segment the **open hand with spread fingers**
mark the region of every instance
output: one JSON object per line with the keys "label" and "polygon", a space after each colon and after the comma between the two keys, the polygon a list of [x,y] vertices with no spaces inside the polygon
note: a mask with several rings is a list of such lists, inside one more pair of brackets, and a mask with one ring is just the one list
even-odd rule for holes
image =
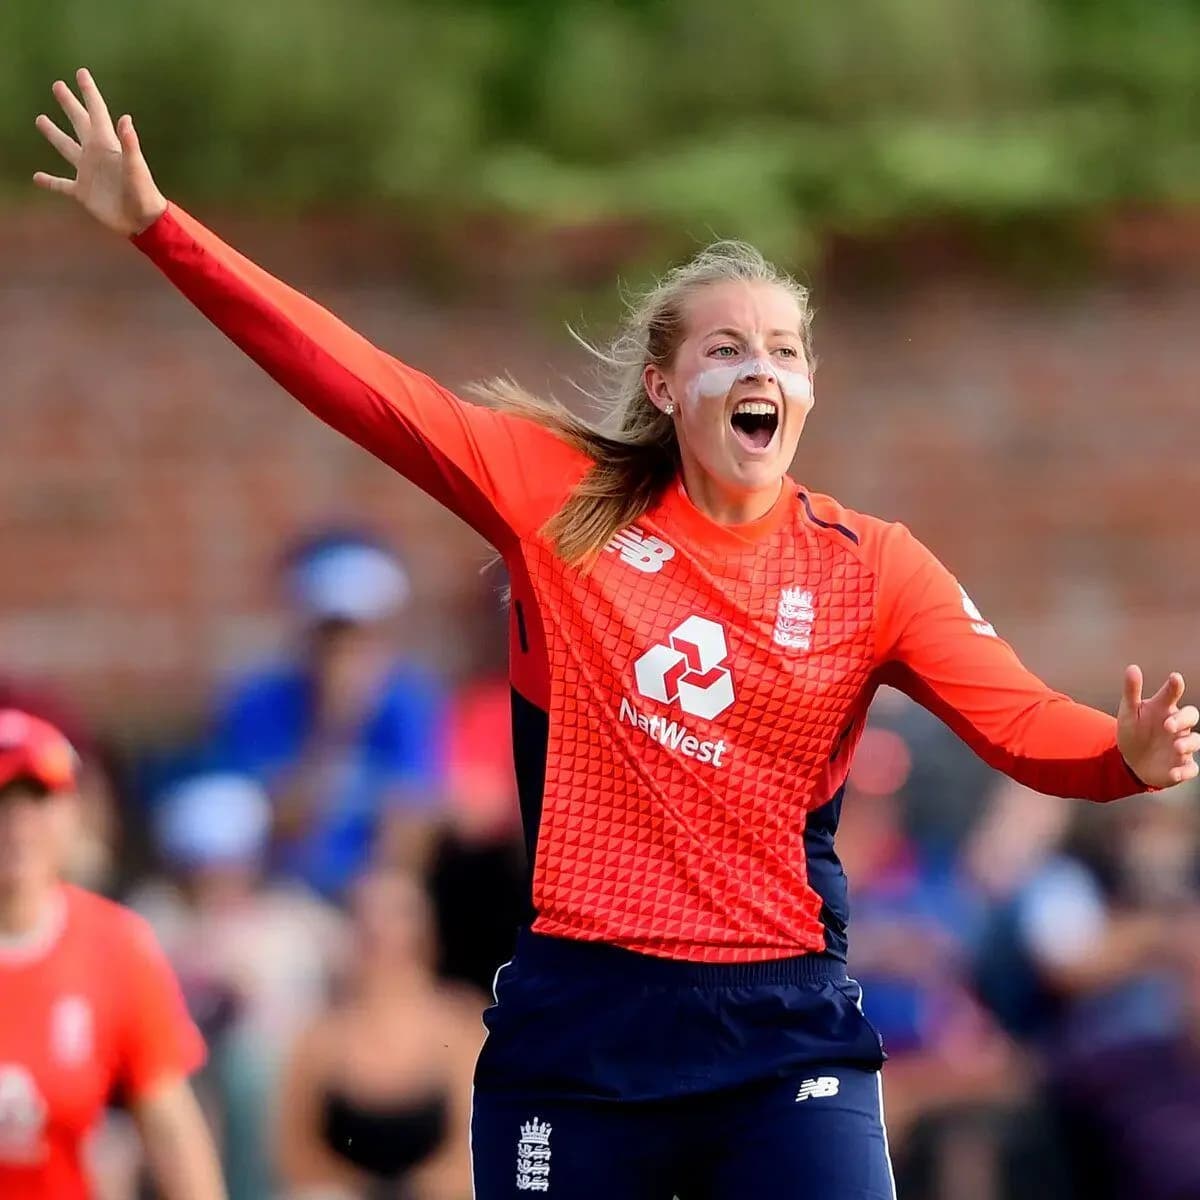
{"label": "open hand with spread fingers", "polygon": [[122,115],[114,126],[104,99],[89,71],[82,68],[75,74],[82,102],[64,81],[55,81],[52,90],[74,132],[74,139],[44,114],[37,116],[36,126],[74,171],[74,178],[37,172],[32,179],[38,186],[70,196],[102,224],[126,237],[146,230],[165,210],[168,202],[156,186],[141,152],[131,116]]}
{"label": "open hand with spread fingers", "polygon": [[1193,779],[1200,773],[1195,757],[1200,748],[1200,734],[1195,731],[1200,715],[1195,706],[1179,707],[1185,688],[1183,676],[1174,672],[1153,696],[1142,699],[1143,676],[1139,667],[1131,665],[1126,669],[1123,694],[1118,714],[1118,744],[1126,763],[1142,782],[1153,787],[1165,788]]}

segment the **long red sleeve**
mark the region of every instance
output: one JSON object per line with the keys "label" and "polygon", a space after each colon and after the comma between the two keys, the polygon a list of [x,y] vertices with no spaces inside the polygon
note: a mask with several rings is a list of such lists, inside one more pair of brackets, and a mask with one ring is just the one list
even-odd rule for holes
{"label": "long red sleeve", "polygon": [[156,223],[132,240],[197,308],[314,414],[380,458],[473,526],[502,552],[550,518],[588,466],[584,456],[532,421],[464,402],[434,381],[379,350],[315,302],[282,283],[231,248],[173,204]]}
{"label": "long red sleeve", "polygon": [[881,543],[878,652],[883,666],[879,679],[902,690],[936,714],[989,764],[1042,793],[1106,801],[1146,790],[1129,769],[1117,748],[1115,719],[1052,690],[1022,665],[1012,648],[995,633],[948,570],[901,525],[890,526]]}

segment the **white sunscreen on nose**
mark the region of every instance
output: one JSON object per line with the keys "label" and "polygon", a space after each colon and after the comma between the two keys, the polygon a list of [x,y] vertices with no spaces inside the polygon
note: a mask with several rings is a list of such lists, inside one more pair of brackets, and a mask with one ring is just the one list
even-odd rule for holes
{"label": "white sunscreen on nose", "polygon": [[755,378],[774,378],[784,397],[793,402],[812,399],[812,384],[808,374],[783,369],[765,359],[756,358],[742,362],[709,368],[697,375],[688,390],[693,401],[699,397],[717,398],[727,395],[736,383]]}

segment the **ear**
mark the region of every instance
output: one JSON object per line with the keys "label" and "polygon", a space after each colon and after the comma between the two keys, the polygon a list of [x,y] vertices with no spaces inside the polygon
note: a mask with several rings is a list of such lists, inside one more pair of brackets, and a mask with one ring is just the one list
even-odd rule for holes
{"label": "ear", "polygon": [[647,395],[653,404],[661,411],[665,411],[667,405],[674,402],[669,383],[664,372],[657,364],[650,363],[645,366],[643,373],[643,385]]}

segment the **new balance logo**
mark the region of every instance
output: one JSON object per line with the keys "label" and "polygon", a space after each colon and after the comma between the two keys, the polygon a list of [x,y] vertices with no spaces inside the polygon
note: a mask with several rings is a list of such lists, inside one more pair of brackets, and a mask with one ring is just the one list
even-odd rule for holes
{"label": "new balance logo", "polygon": [[647,698],[664,703],[677,703],[687,715],[712,720],[733,705],[735,697],[731,673],[723,664],[728,652],[724,629],[718,622],[699,616],[691,616],[669,633],[667,644],[654,645],[634,662],[634,674],[638,691]]}
{"label": "new balance logo", "polygon": [[605,547],[606,553],[618,553],[622,562],[643,573],[656,573],[662,570],[665,563],[674,557],[676,548],[655,537],[641,532],[634,525],[615,534]]}
{"label": "new balance logo", "polygon": [[516,1190],[548,1192],[550,1183],[550,1164],[551,1156],[550,1139],[552,1125],[535,1117],[530,1121],[523,1123],[517,1146]]}
{"label": "new balance logo", "polygon": [[838,1094],[841,1081],[836,1077],[823,1076],[807,1079],[802,1082],[795,1097],[795,1102],[803,1102],[812,1099],[832,1097]]}

